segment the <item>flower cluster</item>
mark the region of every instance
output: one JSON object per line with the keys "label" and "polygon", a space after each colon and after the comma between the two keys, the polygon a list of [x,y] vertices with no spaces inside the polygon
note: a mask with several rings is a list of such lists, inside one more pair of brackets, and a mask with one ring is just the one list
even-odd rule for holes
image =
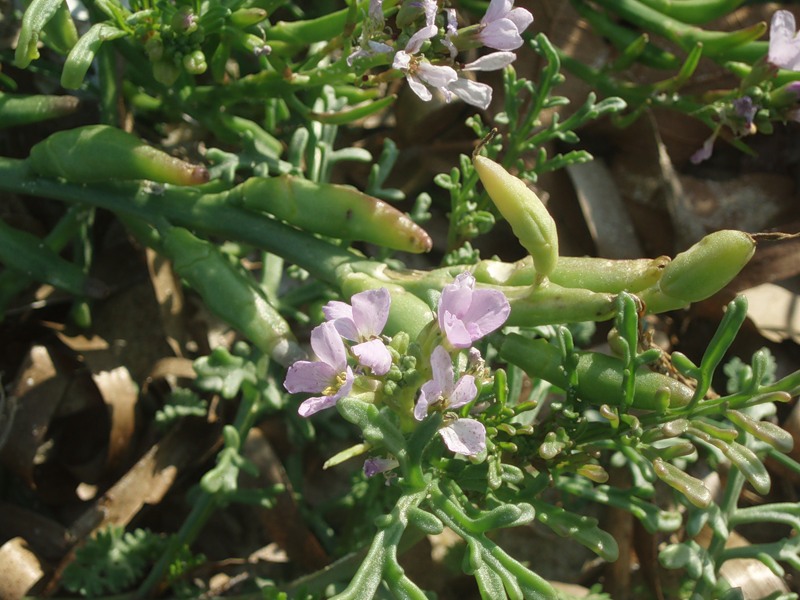
{"label": "flower cluster", "polygon": [[[429,356],[418,357],[430,365],[430,379],[413,390],[418,390],[412,418],[422,422],[432,411],[445,413],[444,426],[438,430],[447,448],[454,453],[469,456],[480,454],[486,447],[486,429],[479,420],[458,416],[455,411],[468,405],[478,397],[479,389],[476,374],[481,370],[462,366],[465,361],[458,361],[460,352],[468,349],[467,366],[482,364],[478,350],[472,347],[476,341],[501,327],[509,317],[510,305],[502,292],[490,289],[475,289],[475,278],[466,271],[443,289],[438,305],[438,340]],[[322,309],[327,320],[311,332],[311,345],[318,361],[298,361],[289,368],[284,385],[289,392],[320,394],[302,402],[298,411],[301,416],[307,417],[321,410],[335,406],[338,401],[353,392],[356,375],[361,374],[376,384],[376,401],[380,401],[381,383],[386,384],[393,366],[393,355],[382,333],[388,319],[391,300],[388,290],[383,288],[354,294],[350,303],[331,301]],[[370,459],[364,466],[369,476],[397,465],[393,459]]]}
{"label": "flower cluster", "polygon": [[[418,0],[404,3],[403,8],[419,16],[410,22],[418,27],[401,49],[394,46],[398,41],[385,34],[381,0],[371,0],[363,25],[358,47],[347,57],[347,64],[352,65],[356,60],[394,52],[391,61],[392,68],[403,73],[412,91],[423,101],[431,101],[434,91],[439,91],[448,102],[454,97],[485,110],[491,102],[492,90],[490,86],[470,79],[467,74],[472,71],[488,71],[501,69],[515,61],[516,55],[512,52],[523,44],[522,33],[533,21],[533,16],[525,8],[513,8],[513,0],[492,0],[485,15],[478,25],[459,30],[456,12],[452,9],[439,10],[437,0]],[[459,48],[484,46],[498,51],[461,66],[455,63]],[[437,42],[447,51],[448,56],[433,57],[436,62],[431,62],[427,49]],[[440,35],[440,27],[439,22],[443,27],[444,35]]]}

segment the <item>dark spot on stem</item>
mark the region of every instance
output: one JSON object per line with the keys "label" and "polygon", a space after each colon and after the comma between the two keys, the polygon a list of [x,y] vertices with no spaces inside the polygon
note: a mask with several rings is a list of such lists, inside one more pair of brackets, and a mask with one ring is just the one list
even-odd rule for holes
{"label": "dark spot on stem", "polygon": [[353,215],[353,210],[351,209],[347,209],[345,216],[346,220],[351,220]]}

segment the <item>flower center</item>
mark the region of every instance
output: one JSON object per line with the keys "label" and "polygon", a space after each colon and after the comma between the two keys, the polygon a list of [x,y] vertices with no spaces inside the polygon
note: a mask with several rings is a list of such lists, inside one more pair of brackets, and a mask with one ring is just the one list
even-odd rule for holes
{"label": "flower center", "polygon": [[334,396],[345,383],[346,381],[346,373],[342,372],[337,374],[335,379],[330,386],[326,387],[321,393],[325,396]]}

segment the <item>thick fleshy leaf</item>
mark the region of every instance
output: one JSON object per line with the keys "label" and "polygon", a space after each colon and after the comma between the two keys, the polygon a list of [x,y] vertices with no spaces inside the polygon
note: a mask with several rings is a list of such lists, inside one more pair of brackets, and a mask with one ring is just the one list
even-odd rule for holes
{"label": "thick fleshy leaf", "polygon": [[473,375],[463,375],[455,385],[455,388],[449,397],[448,408],[458,408],[463,406],[472,401],[476,397],[478,392]]}
{"label": "thick fleshy leaf", "polygon": [[285,389],[291,393],[317,393],[321,392],[335,382],[337,371],[328,364],[321,362],[298,361],[289,367],[284,383]]}
{"label": "thick fleshy leaf", "polygon": [[351,297],[352,311],[352,317],[359,334],[359,339],[367,339],[380,334],[387,323],[391,301],[390,295],[386,287],[374,290],[369,290],[355,294]]}
{"label": "thick fleshy leaf", "polygon": [[322,362],[326,363],[332,367],[338,372],[344,371],[347,364],[346,359],[346,350],[343,341],[333,321],[328,321],[315,328],[311,333],[310,340],[312,348],[315,354]]}
{"label": "thick fleshy leaf", "polygon": [[486,431],[484,425],[478,421],[471,419],[459,419],[438,431],[442,437],[447,448],[455,453],[469,456],[473,456],[478,454],[484,450],[486,446]]}
{"label": "thick fleshy leaf", "polygon": [[352,350],[360,365],[370,368],[374,374],[380,376],[386,374],[390,369],[392,362],[392,358],[390,352],[382,341],[377,339],[373,339],[353,346]]}

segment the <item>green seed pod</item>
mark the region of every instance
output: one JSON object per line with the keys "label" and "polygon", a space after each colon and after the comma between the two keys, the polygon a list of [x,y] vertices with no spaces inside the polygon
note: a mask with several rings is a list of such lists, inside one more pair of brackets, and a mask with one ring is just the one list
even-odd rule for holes
{"label": "green seed pod", "polygon": [[284,175],[270,178],[251,178],[240,187],[241,193],[234,201],[249,209],[266,212],[304,230],[340,239],[364,241],[397,250],[416,253],[427,252],[433,245],[427,233],[406,215],[384,202],[350,187],[333,184],[321,184],[291,176]]}
{"label": "green seed pod", "polygon": [[[591,352],[578,352],[577,372],[578,376],[577,393],[579,397],[596,405],[620,406],[624,400],[623,374],[625,365],[620,359],[603,354]],[[561,351],[543,339],[529,339],[517,334],[510,334],[505,337],[499,349],[501,358],[520,367],[531,377],[546,380],[563,389],[569,388],[569,381],[562,367]],[[679,407],[688,405],[695,391],[674,379],[641,367],[636,373],[633,403],[634,408],[659,411],[667,407]]]}
{"label": "green seed pod", "polygon": [[143,142],[136,136],[106,125],[93,125],[55,133],[32,148],[28,159],[32,170],[37,174],[53,178],[60,177],[74,183],[89,183],[113,180],[146,180],[177,185],[196,185],[208,181],[208,172],[204,167],[193,165],[171,156]]}
{"label": "green seed pod", "polygon": [[652,259],[615,260],[585,257],[559,257],[555,268],[549,277],[552,282],[564,287],[588,289],[597,292],[619,293],[625,291],[635,293],[657,283],[672,260],[667,255]]}
{"label": "green seed pod", "polygon": [[[589,257],[565,257],[561,256],[549,276],[550,281],[566,288],[582,288],[595,292],[618,293],[626,291],[635,293],[657,283],[671,259],[666,256],[650,259],[617,260]],[[537,274],[530,256],[513,263],[507,263],[495,260],[482,260],[475,266],[473,273],[478,282],[495,285],[518,286],[533,285],[536,281]]]}
{"label": "green seed pod", "polygon": [[659,282],[655,285],[642,291],[639,295],[646,305],[649,312],[656,313],[681,308],[693,302],[704,300],[720,290],[735,277],[753,256],[755,249],[755,240],[748,234],[740,231],[723,230],[708,235],[686,251],[678,254],[666,268]]}
{"label": "green seed pod", "polygon": [[179,227],[171,227],[162,236],[163,251],[170,259],[177,274],[187,282],[203,299],[208,309],[244,335],[260,349],[281,364],[287,366],[303,355],[287,323],[269,303],[259,288],[224,256],[215,245],[196,237],[187,230]]}
{"label": "green seed pod", "polygon": [[508,298],[511,309],[511,313],[506,324],[512,326],[535,326],[563,322],[602,321],[613,318],[616,313],[615,295],[595,292],[583,289],[564,288],[549,281],[537,287],[511,288],[507,287],[499,288]]}
{"label": "green seed pod", "polygon": [[532,256],[534,266],[539,276],[548,276],[554,270],[558,257],[558,239],[555,221],[535,193],[520,179],[511,175],[500,165],[486,157],[475,155],[473,159],[473,163],[486,190],[502,215],[510,224],[514,233],[522,245]]}

